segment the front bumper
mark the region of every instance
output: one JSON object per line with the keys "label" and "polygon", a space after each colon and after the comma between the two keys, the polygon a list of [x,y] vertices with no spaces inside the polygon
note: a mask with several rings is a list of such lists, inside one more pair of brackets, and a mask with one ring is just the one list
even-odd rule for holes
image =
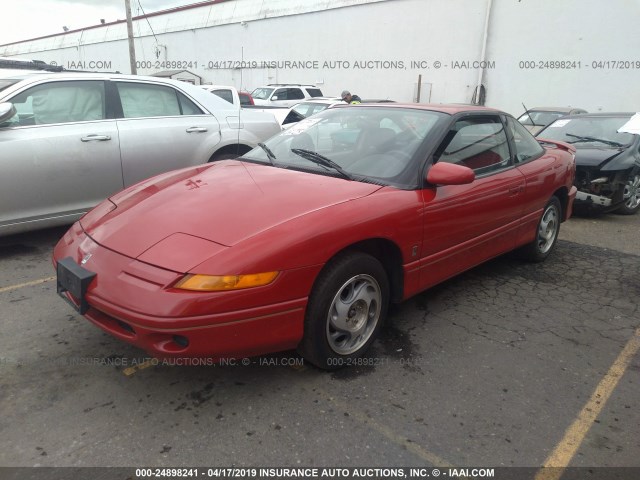
{"label": "front bumper", "polygon": [[[78,264],[84,259],[90,258],[83,267],[96,273],[84,296],[87,306],[84,316],[94,324],[111,335],[136,346],[159,358],[201,358],[224,359],[252,356],[296,348],[302,337],[308,289],[317,272],[316,268],[302,269],[292,272],[283,272],[273,284],[263,287],[231,292],[191,292],[170,288],[183,274],[147,264],[112,251],[94,242],[76,223],[54,249],[54,263],[69,256]],[[82,302],[68,291],[62,294],[77,307]]]}
{"label": "front bumper", "polygon": [[626,181],[629,173],[627,170],[605,171],[598,167],[579,167],[576,171],[575,185],[578,189],[576,200],[576,206],[583,209],[604,212],[615,210],[623,201],[623,194]]}
{"label": "front bumper", "polygon": [[602,196],[600,196],[586,192],[578,191],[576,195],[576,202],[594,206],[595,207],[602,207],[606,208],[612,206],[612,199]]}
{"label": "front bumper", "polygon": [[[301,338],[306,299],[252,309],[207,316],[171,319],[147,316],[136,312],[128,311],[112,304],[93,299],[88,310],[84,315],[92,323],[112,336],[138,347],[154,357],[162,359],[173,358],[189,359],[194,358],[210,358],[216,360],[228,359],[253,356],[296,348]],[[200,324],[193,327],[184,327],[180,324],[185,320]],[[74,298],[65,292],[70,301],[77,303]]]}

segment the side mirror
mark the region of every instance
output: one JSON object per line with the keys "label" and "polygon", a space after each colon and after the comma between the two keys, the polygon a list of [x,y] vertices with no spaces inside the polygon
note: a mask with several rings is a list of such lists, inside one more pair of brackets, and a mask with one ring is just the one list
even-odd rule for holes
{"label": "side mirror", "polygon": [[472,183],[475,179],[475,174],[473,170],[467,167],[455,164],[447,163],[442,162],[431,166],[427,174],[426,179],[429,184],[436,185],[459,185]]}
{"label": "side mirror", "polygon": [[16,114],[16,108],[12,103],[6,102],[4,103],[0,103],[0,123],[3,123],[11,118]]}

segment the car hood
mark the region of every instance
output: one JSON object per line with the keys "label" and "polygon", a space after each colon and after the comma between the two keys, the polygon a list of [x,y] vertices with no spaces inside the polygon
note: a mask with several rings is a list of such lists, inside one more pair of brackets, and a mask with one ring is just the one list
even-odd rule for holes
{"label": "car hood", "polygon": [[[381,188],[380,186],[325,176],[232,160],[227,160],[204,166],[171,172],[140,183],[112,197],[84,217],[81,224],[86,233],[98,243],[116,252],[174,270],[186,270],[218,250],[235,245],[241,241],[295,218],[311,212],[368,195]],[[162,246],[157,251],[180,250],[203,251],[202,255],[185,253],[179,258],[163,260],[154,254],[154,246]]]}
{"label": "car hood", "polygon": [[580,148],[576,150],[576,167],[589,167],[598,166],[615,158],[625,151],[625,150],[600,148]]}

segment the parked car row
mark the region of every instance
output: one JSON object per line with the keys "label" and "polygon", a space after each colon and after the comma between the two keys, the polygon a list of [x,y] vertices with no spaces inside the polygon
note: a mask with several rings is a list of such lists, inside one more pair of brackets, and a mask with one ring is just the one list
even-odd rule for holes
{"label": "parked car row", "polygon": [[[389,304],[402,301],[480,263],[516,248],[526,260],[545,261],[556,245],[561,223],[571,216],[575,200],[631,214],[638,210],[638,136],[618,131],[632,114],[562,116],[539,133],[539,140],[509,114],[486,107],[384,103],[348,105],[338,99],[322,97],[317,87],[294,84],[269,85],[258,89],[255,109],[241,108],[241,95],[231,86],[198,87],[179,82],[126,74],[15,72],[0,76],[0,135],[3,175],[0,179],[0,234],[76,221],[53,250],[58,293],[83,316],[103,330],[160,358],[237,358],[296,348],[308,361],[323,369],[334,370],[365,354],[382,327]],[[589,175],[576,174],[576,154],[593,163]],[[284,130],[271,112],[284,109]],[[272,103],[291,100],[297,105],[278,109]],[[28,190],[17,178],[26,178],[34,188]]]}

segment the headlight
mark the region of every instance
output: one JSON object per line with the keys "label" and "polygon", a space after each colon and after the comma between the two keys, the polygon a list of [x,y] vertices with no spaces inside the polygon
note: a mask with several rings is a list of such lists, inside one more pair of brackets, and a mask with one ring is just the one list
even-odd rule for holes
{"label": "headlight", "polygon": [[254,274],[238,275],[209,275],[189,274],[175,284],[174,288],[186,290],[199,291],[223,291],[243,289],[267,285],[271,283],[277,276],[279,271]]}

